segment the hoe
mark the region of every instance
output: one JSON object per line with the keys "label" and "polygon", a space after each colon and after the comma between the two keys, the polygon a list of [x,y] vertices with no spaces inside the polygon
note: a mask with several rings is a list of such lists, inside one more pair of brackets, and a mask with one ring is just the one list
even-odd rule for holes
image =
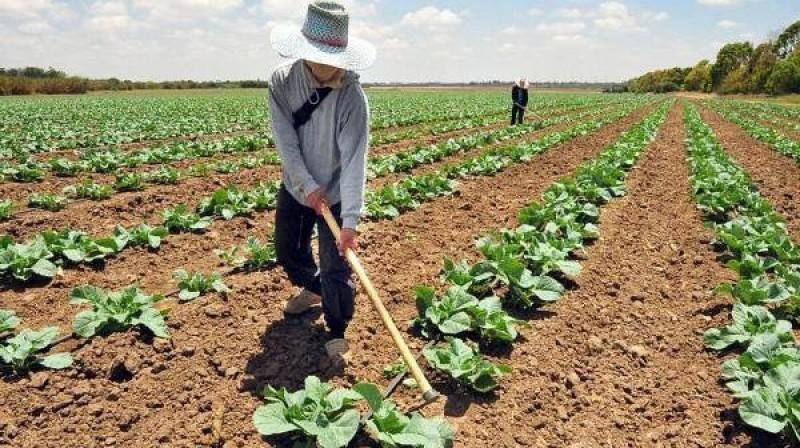
{"label": "hoe", "polygon": [[[357,255],[349,248],[345,253],[346,259],[364,287],[374,307],[380,316],[384,325],[389,332],[411,374],[422,392],[422,396],[425,403],[429,403],[437,399],[439,395],[431,386],[396,326],[393,319],[387,310]],[[337,240],[340,241],[340,228],[327,205],[323,205],[321,214]]]}

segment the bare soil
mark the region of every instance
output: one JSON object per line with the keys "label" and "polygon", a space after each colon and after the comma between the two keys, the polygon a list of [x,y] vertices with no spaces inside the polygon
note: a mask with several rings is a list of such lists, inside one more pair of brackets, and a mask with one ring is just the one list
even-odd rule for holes
{"label": "bare soil", "polygon": [[[322,343],[327,339],[317,315],[285,320],[280,309],[292,289],[278,270],[229,278],[234,291],[227,299],[211,296],[173,308],[169,320],[173,338],[169,341],[149,341],[133,332],[95,339],[76,351],[77,367],[64,372],[39,372],[29,379],[8,378],[0,384],[0,445],[82,447],[91,446],[264,446],[249,420],[260,400],[256,394],[266,383],[296,388],[307,374],[333,375],[323,362]],[[548,151],[526,164],[513,167],[499,176],[474,178],[463,182],[460,194],[430,203],[391,222],[364,224],[364,259],[402,328],[415,311],[408,291],[419,282],[435,282],[443,255],[459,256],[474,253],[472,241],[487,230],[513,224],[518,209],[538,197],[548,185],[595,155],[644,114],[642,110],[600,131]],[[31,327],[60,322],[66,329],[76,307],[67,305],[68,290],[78,283],[95,283],[105,287],[118,287],[139,280],[147,290],[170,290],[169,278],[174,267],[205,270],[217,263],[210,249],[241,241],[248,232],[262,233],[272,224],[270,213],[248,220],[240,219],[214,226],[210,235],[183,235],[161,256],[138,250],[125,254],[98,271],[68,270],[67,277],[43,288],[2,294],[2,302],[17,310]],[[348,333],[355,355],[350,369],[334,377],[336,382],[351,383],[358,378],[384,382],[379,375],[383,365],[397,356],[366,299],[360,296],[356,320]],[[458,446],[486,446],[474,432],[455,420],[463,432]],[[216,424],[221,422],[222,432],[215,435]],[[528,379],[511,377],[511,384]],[[423,341],[413,340],[418,349]]]}

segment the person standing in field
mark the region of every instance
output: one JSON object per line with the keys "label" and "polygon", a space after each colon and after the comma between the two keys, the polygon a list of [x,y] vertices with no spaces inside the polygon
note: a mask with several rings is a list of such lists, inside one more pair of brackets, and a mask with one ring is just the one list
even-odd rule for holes
{"label": "person standing in field", "polygon": [[[357,249],[357,230],[363,209],[369,134],[369,111],[367,97],[354,70],[367,69],[375,60],[375,47],[349,35],[349,15],[345,6],[333,1],[314,1],[309,5],[302,29],[284,26],[275,27],[271,35],[272,46],[279,55],[294,61],[279,66],[270,77],[270,103],[273,133],[282,164],[282,184],[278,197],[275,228],[275,244],[278,262],[285,270],[291,282],[303,290],[285,304],[285,314],[298,315],[320,304],[331,336],[325,346],[328,356],[339,365],[346,363],[347,344],[344,334],[354,313],[355,286],[351,279],[351,270],[343,256],[344,249]],[[320,215],[323,206],[329,206],[342,229],[340,245]],[[312,254],[311,241],[315,226],[318,232],[319,250],[319,268]]]}
{"label": "person standing in field", "polygon": [[512,109],[512,116],[511,125],[523,124],[524,120],[524,116],[527,109],[529,97],[528,96],[529,82],[524,78],[520,78],[514,85],[512,89],[512,100],[513,104]]}

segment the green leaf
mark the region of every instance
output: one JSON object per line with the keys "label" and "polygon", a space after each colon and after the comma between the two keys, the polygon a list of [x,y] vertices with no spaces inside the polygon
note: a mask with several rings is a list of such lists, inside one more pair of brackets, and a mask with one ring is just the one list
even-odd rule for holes
{"label": "green leaf", "polygon": [[377,412],[380,408],[383,402],[383,395],[378,387],[374,384],[362,382],[353,386],[353,390],[360,394],[368,403],[373,412]]}
{"label": "green leaf", "polygon": [[58,267],[53,263],[46,259],[39,259],[31,268],[32,272],[41,277],[47,278],[51,278],[55,277],[58,271]]}
{"label": "green leaf", "polygon": [[98,329],[104,324],[105,319],[95,312],[90,310],[86,310],[77,314],[74,319],[73,326],[73,332],[77,335],[84,338],[89,338],[97,334]]}
{"label": "green leaf", "polygon": [[322,429],[317,437],[317,443],[322,448],[342,448],[348,446],[350,442],[355,436],[358,429],[360,420],[358,411],[350,409],[346,411],[337,419],[331,422],[330,425]]}
{"label": "green leaf", "polygon": [[281,403],[272,403],[258,407],[253,416],[253,422],[257,430],[261,435],[268,436],[293,432],[298,430],[298,427],[287,420],[284,414],[286,407]]}
{"label": "green leaf", "polygon": [[52,369],[64,369],[69,367],[73,364],[73,360],[72,356],[68,353],[60,353],[56,354],[50,355],[39,360],[39,364],[47,368]]}
{"label": "green leaf", "polygon": [[148,308],[143,311],[139,317],[133,320],[133,323],[142,325],[149,329],[156,337],[163,338],[169,338],[169,331],[163,315],[159,311],[154,308]]}

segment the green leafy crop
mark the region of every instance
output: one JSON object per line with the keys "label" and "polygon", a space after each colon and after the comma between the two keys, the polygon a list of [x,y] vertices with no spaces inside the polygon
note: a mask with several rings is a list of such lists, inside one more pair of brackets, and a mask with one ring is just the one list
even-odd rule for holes
{"label": "green leafy crop", "polygon": [[426,448],[448,448],[452,446],[455,433],[451,426],[442,418],[426,418],[416,412],[408,416],[398,410],[396,403],[389,399],[384,399],[378,387],[370,383],[358,383],[352,389],[360,394],[367,402],[373,414],[366,422],[367,432],[385,448],[411,447]]}
{"label": "green leafy crop", "polygon": [[359,393],[346,389],[334,389],[330,384],[321,382],[316,376],[310,376],[305,379],[305,388],[296,392],[291,393],[284,389],[277,390],[269,386],[263,391],[268,404],[258,408],[253,415],[253,421],[258,432],[264,436],[286,435],[305,444],[299,446],[317,446],[321,448],[345,448],[355,436],[359,427],[359,414],[354,405],[363,398]]}
{"label": "green leafy crop", "polygon": [[208,293],[213,291],[222,294],[226,294],[231,291],[224,282],[219,273],[214,273],[208,276],[198,272],[194,272],[190,273],[182,269],[175,272],[175,278],[178,280],[179,296],[180,301],[190,301]]}
{"label": "green leafy crop", "polygon": [[501,376],[511,372],[511,367],[503,364],[496,365],[484,359],[482,355],[463,341],[457,338],[451,338],[447,344],[425,348],[423,353],[429,364],[434,368],[447,374],[460,383],[482,393],[487,393],[493,390],[498,386],[497,379]]}
{"label": "green leafy crop", "polygon": [[8,367],[16,373],[23,373],[35,367],[42,367],[52,369],[63,369],[72,365],[73,359],[69,353],[60,353],[43,356],[39,354],[43,352],[58,338],[58,327],[49,327],[38,331],[27,329],[23,330],[15,336],[0,343],[0,367]]}
{"label": "green leafy crop", "polygon": [[76,315],[73,326],[73,330],[76,335],[87,338],[103,333],[119,331],[138,326],[145,328],[159,338],[169,338],[169,333],[163,314],[154,308],[154,304],[164,298],[158,295],[148,295],[136,286],[117,291],[110,292],[93,286],[84,286],[73,289],[71,296],[71,304],[91,304],[93,309],[82,311]]}

